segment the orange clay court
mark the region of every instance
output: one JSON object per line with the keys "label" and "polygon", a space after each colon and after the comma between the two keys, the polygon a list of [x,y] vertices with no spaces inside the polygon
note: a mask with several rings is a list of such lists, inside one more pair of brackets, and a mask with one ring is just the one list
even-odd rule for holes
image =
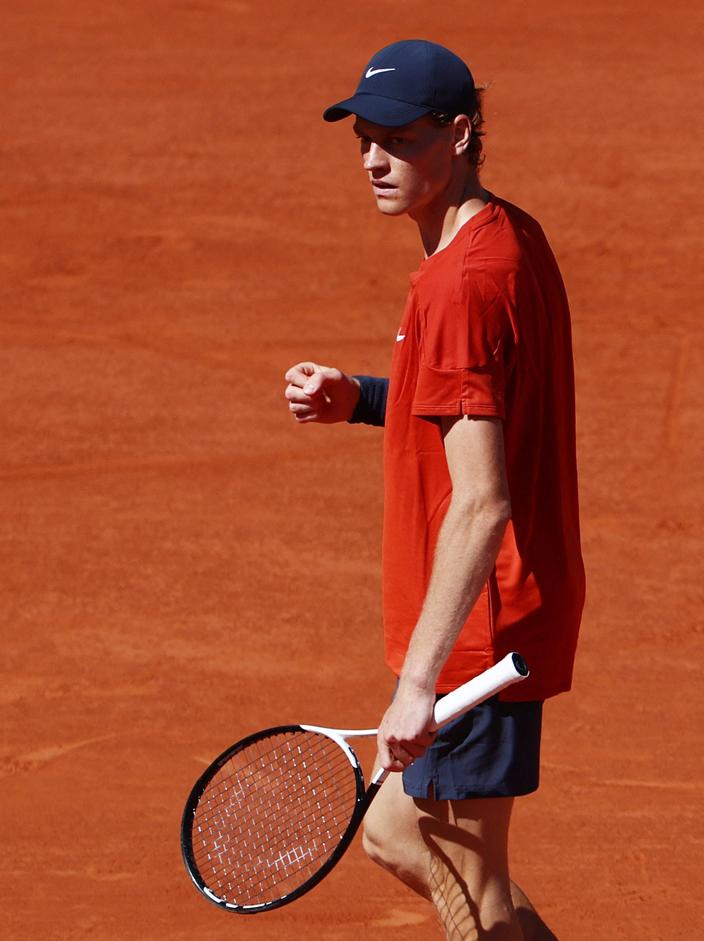
{"label": "orange clay court", "polygon": [[295,428],[282,397],[284,369],[304,357],[384,376],[410,272],[421,252],[414,226],[377,215],[348,125],[324,126],[321,109],[349,92],[374,48],[414,35],[444,43],[467,58],[479,82],[488,82],[485,186],[534,214],[543,224],[562,267],[573,311],[583,532],[589,591],[573,692],[547,703],[541,790],[517,803],[513,832],[514,872],[562,941],[692,941],[701,929],[702,659],[702,263],[700,10],[688,2],[529,3],[316,2],[4,0],[0,14],[0,290],[2,298],[2,594],[1,885],[2,936],[10,941],[231,939],[357,941],[390,932],[410,941],[439,937],[430,908],[365,861],[358,841],[337,870],[305,899],[272,914],[246,918],[217,911],[193,890],[179,856],[179,821],[185,796],[207,762],[232,741],[257,728],[289,721],[361,727],[377,722],[393,686],[382,660],[380,614],[381,434],[367,427]]}

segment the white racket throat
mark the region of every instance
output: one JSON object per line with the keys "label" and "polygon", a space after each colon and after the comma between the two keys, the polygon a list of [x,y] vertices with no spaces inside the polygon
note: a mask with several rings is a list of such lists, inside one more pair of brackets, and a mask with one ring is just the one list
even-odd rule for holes
{"label": "white racket throat", "polygon": [[327,735],[334,739],[344,739],[356,737],[370,737],[378,735],[378,729],[341,729],[302,724],[300,727],[306,731],[315,732]]}

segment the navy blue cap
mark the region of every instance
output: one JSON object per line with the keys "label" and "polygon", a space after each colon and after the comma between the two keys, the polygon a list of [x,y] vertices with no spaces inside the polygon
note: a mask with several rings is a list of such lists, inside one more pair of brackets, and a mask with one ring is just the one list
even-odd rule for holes
{"label": "navy blue cap", "polygon": [[443,46],[424,40],[404,40],[386,46],[374,55],[363,72],[354,96],[325,109],[323,119],[332,123],[353,114],[378,125],[398,128],[434,111],[451,114],[473,114],[476,107],[476,96],[473,78],[467,66],[459,57]]}

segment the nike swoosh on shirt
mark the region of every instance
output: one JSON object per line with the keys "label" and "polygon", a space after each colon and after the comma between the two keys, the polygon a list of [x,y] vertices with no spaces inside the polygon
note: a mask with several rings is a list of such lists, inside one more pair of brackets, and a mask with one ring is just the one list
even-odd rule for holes
{"label": "nike swoosh on shirt", "polygon": [[365,74],[365,78],[369,78],[375,75],[383,72],[394,71],[397,69],[395,68],[381,68],[375,69],[370,67]]}
{"label": "nike swoosh on shirt", "polygon": [[399,333],[396,337],[396,342],[399,342],[405,339],[405,335]]}

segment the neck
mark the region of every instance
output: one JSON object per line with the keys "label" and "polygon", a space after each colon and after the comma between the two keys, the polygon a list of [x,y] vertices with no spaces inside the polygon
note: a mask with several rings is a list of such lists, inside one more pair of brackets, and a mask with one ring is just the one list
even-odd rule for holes
{"label": "neck", "polygon": [[473,168],[470,172],[451,180],[447,188],[433,201],[411,216],[418,226],[426,258],[446,247],[452,240],[463,225],[486,206],[490,195],[483,189]]}

